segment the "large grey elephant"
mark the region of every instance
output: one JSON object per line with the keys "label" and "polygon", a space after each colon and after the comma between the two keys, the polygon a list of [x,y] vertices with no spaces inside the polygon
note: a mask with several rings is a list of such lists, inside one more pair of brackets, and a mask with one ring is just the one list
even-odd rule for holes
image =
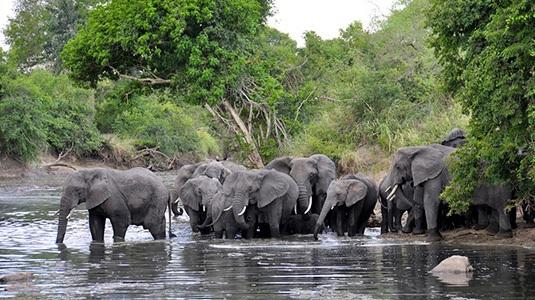
{"label": "large grey elephant", "polygon": [[197,177],[203,175],[211,178],[215,178],[219,180],[222,185],[226,178],[230,175],[232,171],[220,161],[210,161],[208,162],[203,162],[185,165],[180,168],[177,175],[171,197],[173,201],[172,206],[172,210],[174,215],[181,215],[182,213],[178,207],[179,202],[181,198],[180,192],[183,186],[189,179]]}
{"label": "large grey elephant", "polygon": [[401,185],[409,183],[414,187],[414,203],[418,204],[413,206],[413,215],[416,220],[423,218],[424,210],[428,233],[428,240],[435,241],[442,239],[438,226],[438,217],[440,201],[439,196],[452,179],[448,171],[445,160],[456,149],[451,147],[439,145],[424,146],[404,147],[397,150],[390,172],[392,179],[394,192]]}
{"label": "large grey elephant", "polygon": [[200,231],[198,226],[204,223],[211,213],[211,205],[214,195],[223,189],[220,182],[217,178],[213,178],[203,175],[197,177],[189,179],[182,187],[180,193],[182,201],[183,201],[184,209],[188,215],[191,228],[193,232],[209,233],[209,228],[206,228]]}
{"label": "large grey elephant", "polygon": [[[59,222],[56,243],[63,243],[69,216],[76,206],[85,201],[89,214],[89,226],[93,241],[104,242],[104,232],[106,219],[110,219],[114,234],[113,238],[115,242],[123,242],[128,225],[141,225],[150,232],[155,239],[162,239],[166,238],[165,227],[165,211],[170,202],[169,192],[161,179],[149,170],[142,168],[135,168],[123,171],[101,168],[96,168],[77,171],[69,175],[64,183],[59,212]],[[171,229],[171,224],[169,224],[169,235],[172,236]]]}
{"label": "large grey elephant", "polygon": [[[427,225],[429,241],[437,241],[442,239],[438,226],[438,222],[439,208],[441,201],[439,197],[443,190],[451,182],[452,177],[448,171],[445,160],[449,155],[455,151],[455,148],[434,144],[426,146],[405,147],[398,149],[390,171],[395,189],[401,185],[411,182],[414,187],[414,202],[422,205],[425,211],[425,217]],[[510,218],[506,214],[505,209],[511,198],[511,189],[509,184],[490,186],[479,183],[475,190],[471,205],[486,205],[492,208],[498,219],[499,224],[498,237],[512,237]],[[414,214],[415,219],[419,218],[422,213],[420,206],[413,206]]]}
{"label": "large grey elephant", "polygon": [[319,232],[323,226],[325,218],[330,210],[333,210],[334,228],[338,236],[344,236],[346,231],[350,237],[359,234],[364,234],[367,223],[374,209],[378,196],[378,189],[376,183],[372,178],[361,173],[355,174],[348,174],[337,180],[333,180],[329,186],[327,192],[327,196],[315,226],[314,237],[317,241]]}
{"label": "large grey elephant", "polygon": [[[291,177],[275,170],[261,169],[252,169],[254,170],[239,171],[231,174],[226,180],[223,185],[221,196],[224,206],[218,205],[213,200],[213,206],[212,213],[214,220],[214,225],[219,222],[224,211],[231,211],[234,220],[241,230],[243,238],[253,238],[259,224],[268,224],[270,237],[279,238],[282,232],[284,234],[291,214],[296,204],[298,195],[298,190],[297,185]],[[223,211],[218,211],[215,209],[223,207]],[[229,213],[224,216],[228,217]],[[227,238],[229,238],[228,231]]]}
{"label": "large grey elephant", "polygon": [[320,214],[327,192],[329,185],[336,175],[336,167],[333,161],[325,155],[321,154],[314,154],[307,158],[299,158],[283,157],[275,159],[265,166],[266,169],[273,169],[290,175],[298,185],[299,191],[298,203],[299,211],[306,216],[310,213]]}

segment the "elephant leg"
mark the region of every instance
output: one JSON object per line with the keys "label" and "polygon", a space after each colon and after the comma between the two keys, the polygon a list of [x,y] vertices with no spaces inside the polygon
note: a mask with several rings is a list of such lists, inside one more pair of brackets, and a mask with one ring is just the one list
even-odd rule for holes
{"label": "elephant leg", "polygon": [[336,212],[336,231],[338,236],[344,236],[344,224],[343,219],[345,218],[343,210],[341,207],[335,207]]}
{"label": "elephant leg", "polygon": [[509,212],[506,212],[505,208],[501,208],[503,209],[496,209],[497,215],[498,213],[499,223],[499,230],[497,234],[497,237],[502,238],[511,238],[513,237],[511,224],[510,221]]}
{"label": "elephant leg", "polygon": [[[440,201],[439,196],[442,191],[442,183],[439,178],[435,178],[427,181],[423,185],[423,189],[425,216],[427,224],[428,234],[427,240],[431,242],[438,241],[442,239],[438,226],[438,216]],[[420,192],[418,186],[415,190],[415,195]]]}
{"label": "elephant leg", "polygon": [[407,219],[404,226],[401,229],[403,233],[412,233],[413,230],[415,226],[414,213],[414,209],[411,208],[410,210],[407,210]]}
{"label": "elephant leg", "polygon": [[358,204],[356,204],[348,208],[348,217],[347,215],[348,223],[348,236],[350,237],[355,236],[358,232],[360,228],[359,227],[360,224],[358,223],[360,212],[357,208]]}
{"label": "elephant leg", "polygon": [[382,217],[381,226],[381,234],[388,233],[392,228],[391,224],[392,220],[392,216],[389,202],[392,202],[382,198],[380,199],[381,209],[381,213]]}
{"label": "elephant leg", "polygon": [[487,228],[489,225],[489,217],[488,206],[484,205],[477,205],[477,223],[474,227],[475,230],[481,230]]}
{"label": "elephant leg", "polygon": [[106,220],[106,217],[101,214],[97,211],[99,209],[97,208],[89,210],[89,223],[90,231],[92,236],[92,240],[96,242],[104,242],[104,232]]}

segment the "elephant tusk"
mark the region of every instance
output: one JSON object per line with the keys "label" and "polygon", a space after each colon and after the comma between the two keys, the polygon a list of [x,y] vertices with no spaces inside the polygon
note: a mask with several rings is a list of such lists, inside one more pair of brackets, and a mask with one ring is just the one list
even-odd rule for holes
{"label": "elephant tusk", "polygon": [[385,192],[387,193],[391,190],[392,186],[388,186],[390,187],[386,188]]}
{"label": "elephant tusk", "polygon": [[232,205],[230,206],[229,207],[224,209],[223,211],[229,211],[232,207]]}
{"label": "elephant tusk", "polygon": [[59,215],[60,211],[61,210],[59,210],[55,212],[54,216],[55,216]]}
{"label": "elephant tusk", "polygon": [[312,201],[312,196],[310,196],[309,201],[309,203],[307,208],[305,212],[303,213],[305,214],[309,213],[310,209],[311,211]]}
{"label": "elephant tusk", "polygon": [[297,203],[294,207],[294,213],[297,214]]}
{"label": "elephant tusk", "polygon": [[73,213],[75,209],[76,208],[73,208],[66,217],[66,219],[69,219]]}
{"label": "elephant tusk", "polygon": [[202,211],[205,212],[206,212],[206,206],[204,205],[202,205]]}
{"label": "elephant tusk", "polygon": [[179,202],[180,198],[181,197],[177,197],[177,198],[174,202],[175,204]]}
{"label": "elephant tusk", "polygon": [[335,206],[332,206],[330,210],[333,210]]}
{"label": "elephant tusk", "polygon": [[243,209],[238,215],[238,216],[242,216],[245,212],[246,211],[246,207],[245,205]]}
{"label": "elephant tusk", "polygon": [[394,187],[387,197],[387,200],[391,201],[395,198],[395,194],[399,186],[400,185],[395,185]]}

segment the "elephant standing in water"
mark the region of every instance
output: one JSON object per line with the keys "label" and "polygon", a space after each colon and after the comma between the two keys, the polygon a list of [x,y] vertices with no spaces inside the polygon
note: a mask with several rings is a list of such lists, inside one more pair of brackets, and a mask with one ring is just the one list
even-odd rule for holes
{"label": "elephant standing in water", "polygon": [[[128,225],[141,225],[150,232],[155,239],[164,239],[166,235],[165,230],[165,211],[170,202],[169,192],[161,179],[149,170],[142,168],[135,168],[124,171],[100,168],[77,171],[69,175],[63,185],[63,190],[60,204],[58,229],[56,243],[63,243],[69,216],[79,203],[85,202],[89,213],[89,225],[93,241],[104,242],[104,233],[106,218],[110,219],[114,234],[113,238],[115,242],[123,242]],[[172,236],[170,222],[169,224],[169,236]]]}
{"label": "elephant standing in water", "polygon": [[299,191],[298,203],[299,211],[306,216],[310,213],[316,214],[320,214],[324,202],[327,194],[327,188],[336,175],[336,167],[333,161],[323,154],[314,154],[307,158],[297,158],[283,157],[275,159],[265,166],[266,169],[273,169],[291,176],[297,184]]}
{"label": "elephant standing in water", "polygon": [[207,218],[212,218],[208,215],[211,214],[211,205],[214,195],[222,190],[222,186],[217,178],[212,178],[202,175],[197,177],[189,179],[182,187],[180,193],[182,201],[183,201],[184,209],[188,215],[191,228],[193,232],[209,233],[209,228],[204,228],[203,230],[199,230],[198,225],[202,225]]}
{"label": "elephant standing in water", "polygon": [[[283,173],[274,170],[260,169],[240,171],[231,174],[224,183],[221,193],[215,196],[213,203],[212,215],[214,219],[213,224],[216,237],[220,237],[222,235],[215,229],[220,227],[217,222],[223,222],[227,224],[232,224],[235,222],[242,231],[245,238],[253,238],[258,225],[266,223],[269,228],[269,233],[271,237],[276,238],[280,237],[281,233],[284,234],[291,214],[296,204],[298,195],[298,190],[297,185],[291,177]],[[231,217],[234,219],[231,223],[226,219]],[[232,238],[235,236],[230,236],[227,231],[227,238]]]}
{"label": "elephant standing in water", "polygon": [[349,174],[344,176],[339,180],[332,181],[327,190],[327,196],[315,226],[314,234],[314,238],[318,240],[318,234],[322,227],[325,217],[330,210],[333,210],[334,228],[338,236],[343,236],[346,231],[350,237],[359,234],[364,234],[365,229],[370,216],[373,212],[378,196],[378,189],[374,180],[368,176],[358,172],[358,174]]}
{"label": "elephant standing in water", "polygon": [[[382,217],[381,230],[381,234],[391,232],[397,232],[400,230],[406,233],[411,233],[420,234],[425,232],[425,219],[420,219],[415,222],[412,210],[414,189],[410,183],[406,183],[395,190],[393,190],[394,186],[392,180],[391,174],[387,174],[379,184],[379,199],[381,203],[381,211]],[[402,224],[402,217],[405,212],[409,213],[404,227]]]}
{"label": "elephant standing in water", "polygon": [[246,168],[231,162],[209,161],[211,162],[205,162],[183,165],[178,171],[171,197],[172,201],[172,210],[174,215],[182,215],[182,212],[178,208],[178,203],[181,198],[181,190],[183,185],[190,179],[204,175],[210,178],[215,178],[219,180],[221,185],[229,175],[235,170],[240,170]]}

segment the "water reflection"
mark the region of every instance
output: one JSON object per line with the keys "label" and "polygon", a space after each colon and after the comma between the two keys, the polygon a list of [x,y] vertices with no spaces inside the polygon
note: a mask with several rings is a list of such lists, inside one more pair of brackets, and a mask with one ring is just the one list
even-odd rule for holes
{"label": "water reflection", "polygon": [[[126,243],[111,243],[111,232],[107,233],[105,243],[92,243],[87,223],[87,211],[80,206],[70,221],[64,246],[54,244],[58,218],[54,214],[58,207],[61,183],[60,179],[33,183],[39,186],[47,185],[52,189],[35,189],[13,193],[14,187],[28,185],[28,182],[2,182],[0,188],[0,275],[29,271],[35,274],[31,290],[1,291],[5,285],[0,285],[0,298],[23,297],[30,299],[55,298],[78,299],[130,299],[134,298],[177,299],[218,299],[227,298],[268,299],[442,299],[446,298],[467,299],[525,299],[533,297],[535,290],[535,251],[516,247],[458,246],[441,244],[409,243],[378,238],[378,231],[369,230],[365,237],[338,237],[334,234],[323,235],[319,241],[314,241],[311,235],[298,235],[275,240],[219,240],[192,234],[186,218],[173,218],[173,231],[179,236],[171,240],[153,241],[147,230],[134,226],[128,229]],[[468,256],[474,269],[470,277],[441,278],[428,272],[441,261],[452,255]],[[172,187],[174,175],[165,177],[168,187]]]}

